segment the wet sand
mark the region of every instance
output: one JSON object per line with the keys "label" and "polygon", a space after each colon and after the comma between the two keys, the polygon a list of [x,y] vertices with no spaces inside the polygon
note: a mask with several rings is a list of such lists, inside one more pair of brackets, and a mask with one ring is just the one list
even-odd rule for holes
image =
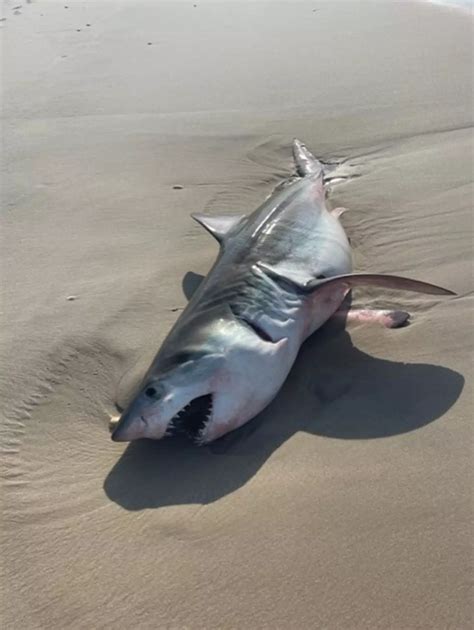
{"label": "wet sand", "polygon": [[[3,178],[1,387],[3,464],[2,625],[5,629],[122,628],[204,629],[217,628],[436,629],[472,627],[472,532],[472,21],[465,12],[426,3],[315,2],[295,4],[70,2],[5,3],[3,17]],[[355,293],[354,303],[410,310],[413,324],[399,331],[361,325],[345,331],[329,325],[308,340],[279,396],[258,419],[224,440],[200,449],[178,441],[115,444],[110,441],[107,424],[124,400],[216,255],[215,241],[188,217],[192,211],[249,212],[292,170],[290,144],[296,135],[321,159],[343,159],[353,177],[332,190],[330,204],[351,208],[342,220],[352,241],[357,270],[399,273],[449,287],[459,294],[454,300],[368,290]]]}

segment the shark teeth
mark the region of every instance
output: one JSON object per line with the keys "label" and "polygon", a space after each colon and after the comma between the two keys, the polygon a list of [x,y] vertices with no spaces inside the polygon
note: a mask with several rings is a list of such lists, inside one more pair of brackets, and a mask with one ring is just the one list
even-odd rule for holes
{"label": "shark teeth", "polygon": [[213,399],[211,399],[210,407],[209,412],[205,419],[202,427],[198,434],[194,437],[194,443],[199,446],[203,445],[204,439],[204,435],[207,428],[208,424],[212,417],[213,411]]}
{"label": "shark teeth", "polygon": [[211,420],[213,411],[213,398],[211,393],[206,395],[196,398],[191,401],[174,416],[168,424],[165,434],[165,436],[170,436],[180,434],[185,435],[198,444],[202,443],[202,438],[208,423]]}

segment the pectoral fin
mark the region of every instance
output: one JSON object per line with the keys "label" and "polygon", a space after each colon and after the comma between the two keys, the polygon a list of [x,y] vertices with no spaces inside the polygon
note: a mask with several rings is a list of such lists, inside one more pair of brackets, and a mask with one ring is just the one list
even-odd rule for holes
{"label": "pectoral fin", "polygon": [[308,286],[314,279],[314,277],[298,270],[285,268],[284,267],[276,268],[261,262],[256,262],[255,267],[261,272],[263,271],[267,276],[278,282],[282,282],[294,286],[302,291],[306,291]]}
{"label": "pectoral fin", "polygon": [[332,283],[342,282],[347,284],[351,287],[364,286],[373,286],[382,287],[394,290],[402,290],[435,295],[456,295],[456,293],[448,289],[428,283],[408,278],[393,275],[377,274],[357,273],[337,276],[325,280],[317,279],[313,280],[305,286],[305,290],[310,291],[314,290]]}
{"label": "pectoral fin", "polygon": [[359,286],[374,286],[386,288],[394,290],[403,290],[435,295],[457,295],[452,291],[429,283],[393,275],[377,274],[357,273],[340,275],[327,278],[311,278],[305,279],[299,275],[293,275],[283,270],[279,270],[260,262],[256,264],[269,276],[276,280],[285,282],[294,286],[303,292],[310,293],[322,287],[330,284],[343,283],[352,288]]}
{"label": "pectoral fin", "polygon": [[194,213],[190,216],[201,225],[220,243],[221,243],[227,233],[244,218],[245,215],[234,215],[214,216],[197,213]]}

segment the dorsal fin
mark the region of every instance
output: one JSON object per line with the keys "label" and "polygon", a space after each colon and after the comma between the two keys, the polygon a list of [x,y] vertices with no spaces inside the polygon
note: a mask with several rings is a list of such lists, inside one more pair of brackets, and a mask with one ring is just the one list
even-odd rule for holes
{"label": "dorsal fin", "polygon": [[190,216],[206,229],[211,235],[215,237],[218,242],[221,243],[225,236],[245,215],[234,215],[214,216],[198,213],[194,213]]}
{"label": "dorsal fin", "polygon": [[322,177],[324,175],[323,166],[319,160],[310,152],[302,142],[295,138],[293,142],[293,155],[298,175],[302,177],[309,176],[313,177],[319,175]]}

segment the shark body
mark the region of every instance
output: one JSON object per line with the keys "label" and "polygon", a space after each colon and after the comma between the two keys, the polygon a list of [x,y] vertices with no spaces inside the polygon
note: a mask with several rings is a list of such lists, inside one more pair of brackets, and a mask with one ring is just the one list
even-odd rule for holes
{"label": "shark body", "polygon": [[[442,295],[454,294],[449,290],[419,281],[389,275],[352,273],[351,247],[339,219],[343,209],[329,210],[326,204],[324,167],[299,140],[294,140],[293,150],[298,176],[281,186],[252,214],[217,217],[193,215],[219,242],[220,250],[215,263],[166,338],[145,376],[137,394],[114,428],[111,438],[117,441],[128,441],[143,438],[159,439],[177,433],[185,433],[198,444],[208,443],[255,417],[275,396],[285,380],[305,339],[326,322],[338,310],[350,288],[363,284]],[[360,320],[378,319],[387,325],[396,325],[394,315],[386,311],[370,312],[366,310]]]}

